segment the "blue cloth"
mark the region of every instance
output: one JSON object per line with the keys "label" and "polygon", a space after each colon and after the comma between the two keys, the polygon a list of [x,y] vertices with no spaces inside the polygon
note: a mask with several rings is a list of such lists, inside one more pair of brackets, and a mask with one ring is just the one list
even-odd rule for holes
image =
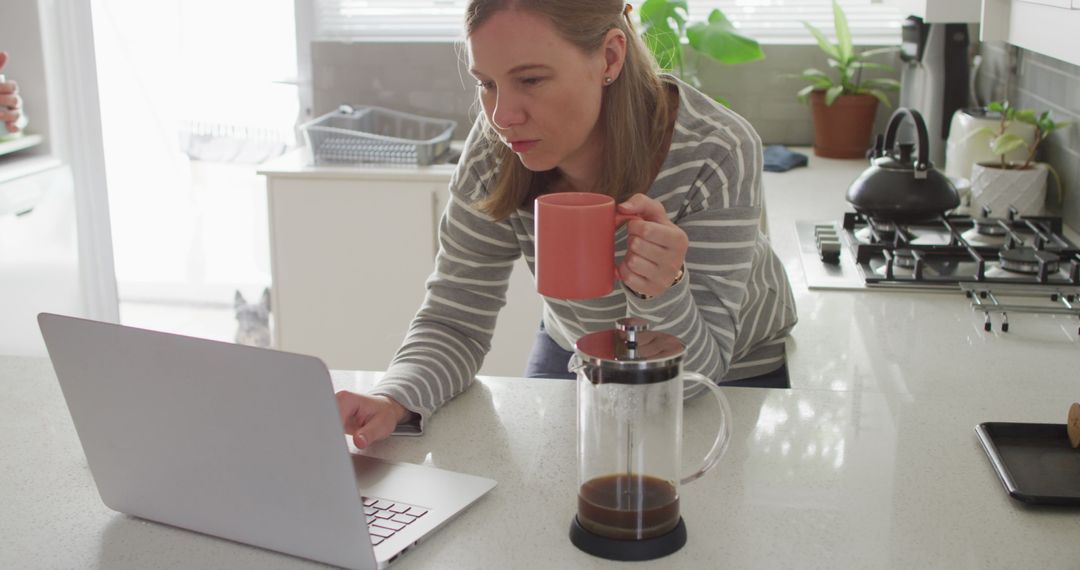
{"label": "blue cloth", "polygon": [[764,170],[768,172],[783,172],[797,167],[806,166],[808,163],[808,156],[790,150],[782,145],[769,145],[764,148]]}
{"label": "blue cloth", "polygon": [[561,348],[547,333],[542,322],[541,322],[529,357],[524,376],[530,378],[575,379],[577,375],[568,371],[569,361],[574,354]]}

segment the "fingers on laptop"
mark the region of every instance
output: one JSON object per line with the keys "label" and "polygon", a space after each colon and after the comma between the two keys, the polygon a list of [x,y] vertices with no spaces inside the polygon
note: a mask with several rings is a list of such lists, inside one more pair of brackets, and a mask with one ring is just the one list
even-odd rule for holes
{"label": "fingers on laptop", "polygon": [[392,410],[385,406],[379,406],[376,412],[369,417],[354,433],[353,437],[354,443],[358,448],[363,449],[375,442],[381,440],[390,436],[396,425],[396,421]]}
{"label": "fingers on laptop", "polygon": [[393,432],[396,422],[394,411],[386,402],[380,399],[345,391],[336,392],[336,398],[345,433],[352,436],[354,445],[362,450],[369,445],[387,437]]}

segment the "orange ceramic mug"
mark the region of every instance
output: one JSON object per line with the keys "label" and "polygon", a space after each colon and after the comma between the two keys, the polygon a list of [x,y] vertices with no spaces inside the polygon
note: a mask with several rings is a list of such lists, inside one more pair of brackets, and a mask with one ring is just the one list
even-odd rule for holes
{"label": "orange ceramic mug", "polygon": [[612,291],[615,279],[614,254],[614,236],[616,228],[628,219],[641,219],[635,215],[617,214],[615,201],[612,197],[600,194],[576,192],[563,192],[544,195],[535,200],[535,273],[538,293],[545,296],[563,299],[585,299],[601,297]]}

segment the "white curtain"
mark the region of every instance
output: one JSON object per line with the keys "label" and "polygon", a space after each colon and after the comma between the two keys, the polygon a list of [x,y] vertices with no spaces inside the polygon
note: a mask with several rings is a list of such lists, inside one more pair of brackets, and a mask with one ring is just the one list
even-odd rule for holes
{"label": "white curtain", "polygon": [[170,300],[231,303],[232,286],[268,281],[264,197],[260,190],[254,164],[275,156],[293,144],[298,108],[293,0],[92,0],[104,143],[117,278],[122,299],[145,295],[148,284],[155,292],[148,295]]}

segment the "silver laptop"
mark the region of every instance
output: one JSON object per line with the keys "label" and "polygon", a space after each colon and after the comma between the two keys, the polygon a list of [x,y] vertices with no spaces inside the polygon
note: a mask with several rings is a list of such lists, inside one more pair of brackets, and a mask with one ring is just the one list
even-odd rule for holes
{"label": "silver laptop", "polygon": [[384,567],[494,487],[489,479],[410,464],[385,462],[349,452],[327,368],[318,358],[42,313],[37,320],[102,501],[112,509],[135,516],[342,567],[368,569]]}

